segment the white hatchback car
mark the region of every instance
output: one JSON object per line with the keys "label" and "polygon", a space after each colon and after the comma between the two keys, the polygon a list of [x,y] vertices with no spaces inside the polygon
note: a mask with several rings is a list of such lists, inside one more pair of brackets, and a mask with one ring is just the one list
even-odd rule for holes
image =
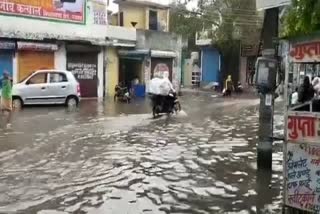
{"label": "white hatchback car", "polygon": [[76,106],[79,104],[81,95],[80,90],[80,86],[78,82],[72,73],[68,71],[54,70],[40,70],[33,73],[29,76],[19,83],[13,85],[12,95],[13,99],[13,106],[16,108],[20,108],[24,105],[59,104],[64,104],[69,107]]}

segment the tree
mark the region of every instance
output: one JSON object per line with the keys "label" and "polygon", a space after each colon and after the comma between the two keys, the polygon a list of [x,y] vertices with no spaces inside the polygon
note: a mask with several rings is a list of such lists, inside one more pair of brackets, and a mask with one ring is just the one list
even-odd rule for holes
{"label": "tree", "polygon": [[238,81],[239,74],[240,42],[243,44],[258,44],[259,42],[261,33],[263,16],[256,11],[255,0],[201,0],[199,7],[203,11],[203,16],[207,20],[211,20],[213,25],[213,45],[218,48],[222,56],[222,74],[221,78],[225,79],[227,75],[232,75],[235,81]]}
{"label": "tree", "polygon": [[285,19],[284,32],[284,36],[294,36],[307,35],[320,30],[320,1],[318,0],[293,0],[292,5],[289,9],[289,11]]}
{"label": "tree", "polygon": [[193,11],[188,11],[186,7],[186,1],[180,2],[182,1],[177,1],[171,5],[170,20],[170,31],[182,35],[185,40],[188,40],[188,46],[190,51],[195,50],[197,49],[195,45],[196,33],[200,31],[202,29],[202,25],[201,16],[197,13]]}
{"label": "tree", "polygon": [[210,19],[215,26],[214,31],[214,38],[215,42],[227,41],[237,39],[252,42],[252,40],[257,40],[259,35],[259,31],[262,26],[262,16],[256,12],[255,0],[201,0],[199,6],[202,11],[206,19]]}
{"label": "tree", "polygon": [[187,0],[176,0],[171,6],[170,31],[180,34],[189,39],[189,44],[192,47],[195,41],[195,34],[200,31],[204,30],[208,30],[212,32],[211,36],[216,44],[222,41],[228,41],[236,39],[244,40],[245,42],[252,43],[252,40],[256,41],[260,35],[260,31],[262,24],[262,16],[256,13],[255,0],[199,0],[197,9],[193,11],[188,11],[186,7]]}
{"label": "tree", "polygon": [[189,40],[189,50],[195,50],[195,37],[196,33],[203,30],[210,31],[210,37],[212,37],[213,44],[212,45],[218,48],[223,57],[222,70],[223,76],[220,77],[223,78],[227,75],[232,73],[236,81],[238,76],[237,71],[239,67],[240,42],[250,44],[257,44],[260,39],[260,34],[262,27],[262,22],[263,16],[256,11],[255,0],[199,0],[197,9],[193,11],[188,11],[185,5],[188,0],[176,0],[177,2],[172,5],[171,20],[171,31],[181,34]]}

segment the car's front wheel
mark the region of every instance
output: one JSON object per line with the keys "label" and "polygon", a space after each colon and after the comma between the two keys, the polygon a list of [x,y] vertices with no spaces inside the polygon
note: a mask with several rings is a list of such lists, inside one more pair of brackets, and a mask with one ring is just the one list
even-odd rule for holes
{"label": "car's front wheel", "polygon": [[14,97],[12,101],[12,105],[13,109],[17,110],[21,110],[23,106],[23,100],[22,102],[21,98],[17,97]]}
{"label": "car's front wheel", "polygon": [[70,97],[68,97],[65,104],[67,108],[68,107],[71,108],[79,106],[78,105],[78,99],[76,97],[72,96]]}

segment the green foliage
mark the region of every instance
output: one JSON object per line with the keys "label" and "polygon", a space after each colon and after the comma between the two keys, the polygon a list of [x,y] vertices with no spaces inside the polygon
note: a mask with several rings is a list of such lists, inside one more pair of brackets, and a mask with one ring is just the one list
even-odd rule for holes
{"label": "green foliage", "polygon": [[171,6],[170,27],[170,31],[177,33],[188,39],[189,50],[196,50],[195,41],[195,36],[197,32],[204,30],[210,30],[209,36],[212,37],[214,45],[223,49],[229,49],[229,46],[233,46],[232,40],[242,40],[250,44],[259,40],[261,25],[262,27],[262,17],[257,14],[255,3],[256,0],[198,0],[198,8],[194,11],[188,11],[186,7],[187,0],[177,0]]}
{"label": "green foliage", "polygon": [[189,49],[193,50],[196,49],[195,44],[195,37],[196,33],[202,29],[202,24],[201,17],[196,13],[194,13],[190,11],[188,11],[184,3],[177,3],[172,5],[171,4],[170,21],[170,31],[178,34],[183,36],[184,39],[188,40],[188,43]]}
{"label": "green foliage", "polygon": [[202,0],[199,6],[202,10],[205,16],[214,21],[216,27],[215,32],[215,36],[214,40],[218,43],[223,40],[231,40],[236,39],[240,40],[244,37],[246,41],[250,41],[253,34],[257,32],[259,27],[261,28],[261,17],[258,16],[255,5],[255,0]]}
{"label": "green foliage", "polygon": [[286,17],[285,16],[284,36],[290,36],[288,37],[295,36],[308,35],[312,33],[320,30],[320,1],[318,0],[292,0],[292,4]]}

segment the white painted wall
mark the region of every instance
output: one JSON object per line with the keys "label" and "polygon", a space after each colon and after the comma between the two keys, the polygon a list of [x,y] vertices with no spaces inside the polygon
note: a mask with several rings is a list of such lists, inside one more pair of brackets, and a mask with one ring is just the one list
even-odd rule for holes
{"label": "white painted wall", "polygon": [[147,94],[150,90],[149,89],[150,85],[151,71],[151,58],[147,58],[143,64],[144,64],[144,73],[145,71],[144,75],[145,79],[146,90]]}
{"label": "white painted wall", "polygon": [[99,80],[98,85],[98,98],[103,98],[103,94],[104,86],[103,79],[104,71],[103,69],[104,65],[103,67],[104,61],[104,52],[105,51],[101,50],[98,55],[98,82]]}
{"label": "white painted wall", "polygon": [[66,53],[66,49],[64,44],[60,44],[62,45],[59,45],[59,49],[54,54],[54,61],[55,69],[64,70],[66,70],[67,62]]}
{"label": "white painted wall", "polygon": [[18,59],[17,61],[18,56],[17,53],[13,55],[13,59],[11,60],[13,60],[12,65],[13,63],[13,75],[12,73],[13,82],[14,84],[18,82]]}

